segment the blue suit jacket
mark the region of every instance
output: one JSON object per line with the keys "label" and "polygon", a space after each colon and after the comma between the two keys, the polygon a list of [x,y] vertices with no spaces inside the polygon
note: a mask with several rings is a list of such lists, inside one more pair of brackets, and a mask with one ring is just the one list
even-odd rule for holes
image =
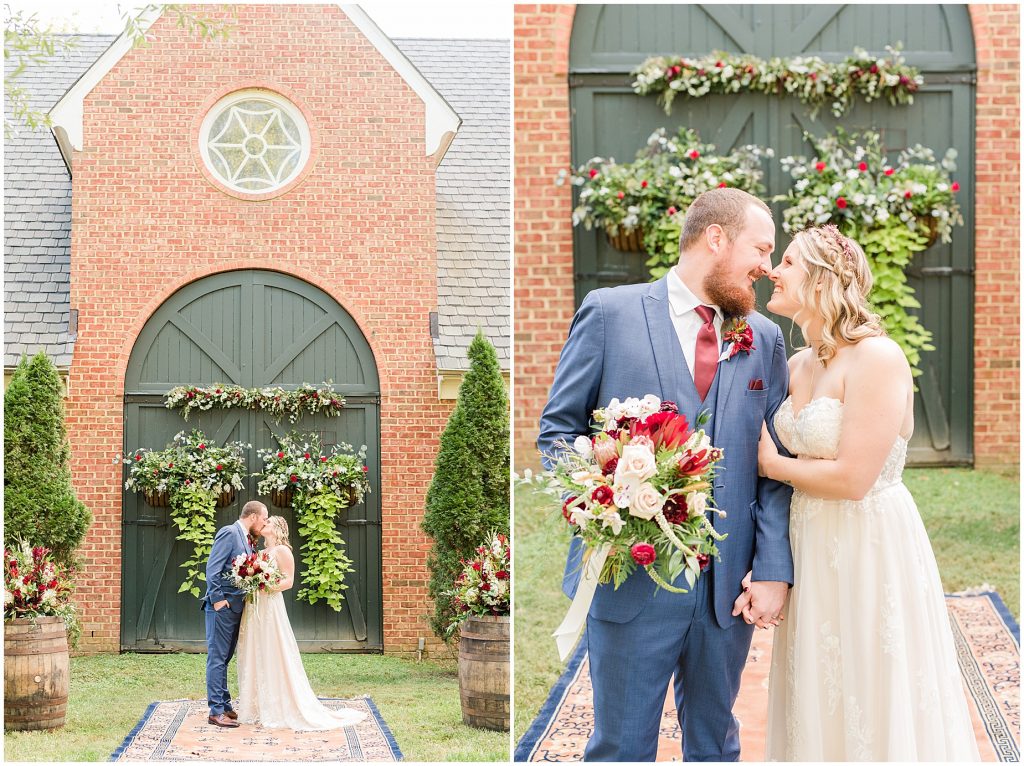
{"label": "blue suit jacket", "polygon": [[[757,447],[763,421],[778,443],[771,420],[788,392],[788,369],[783,336],[777,325],[756,312],[746,318],[754,333],[754,350],[719,363],[717,406],[705,427],[714,445],[725,450],[716,475],[713,494],[717,507],[728,512],[726,518],[715,518],[716,529],[729,535],[719,546],[721,560],[711,569],[715,619],[723,629],[742,619],[731,616],[733,602],[740,592],[742,578],[752,569],[754,580],[794,582],[789,535],[790,487],[757,475]],[[641,397],[649,393],[676,402],[693,427],[701,404],[671,320],[666,277],[653,283],[600,289],[589,292],[575,316],[557,368],[547,404],[541,417],[538,447],[547,456],[554,454],[559,439],[571,444],[578,435],[591,433],[591,412],[614,398]],[[599,619],[622,623],[633,619],[653,595],[657,587],[640,568],[615,591],[611,585],[598,586],[589,614]],[[583,546],[579,539],[572,540],[563,588],[571,598],[578,584]],[[754,379],[762,379],[764,390],[748,390]]]}
{"label": "blue suit jacket", "polygon": [[212,546],[206,569],[207,590],[202,603],[203,609],[208,604],[212,605],[226,599],[233,612],[241,612],[244,606],[244,594],[222,575],[230,569],[230,563],[237,555],[249,553],[250,549],[242,531],[236,522],[218,530]]}

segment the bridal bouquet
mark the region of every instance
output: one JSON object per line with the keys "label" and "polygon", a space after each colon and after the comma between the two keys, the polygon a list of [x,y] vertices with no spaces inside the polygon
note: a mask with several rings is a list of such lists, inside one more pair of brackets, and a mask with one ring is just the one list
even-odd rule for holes
{"label": "bridal bouquet", "polygon": [[725,512],[712,507],[709,492],[715,465],[723,456],[722,450],[714,447],[702,429],[693,431],[674,403],[647,394],[643,399],[612,400],[606,408],[594,411],[593,420],[599,425],[594,436],[579,436],[571,446],[563,442],[547,486],[565,499],[561,512],[574,531],[587,545],[590,556],[607,551],[597,579],[601,583],[613,583],[616,588],[639,566],[644,567],[653,581],[667,591],[686,593],[671,583],[682,573],[690,587],[718,554],[716,542],[724,538],[710,523],[708,512],[724,516]]}
{"label": "bridal bouquet", "polygon": [[247,601],[254,602],[258,593],[268,591],[280,584],[283,580],[284,576],[266,551],[260,551],[250,554],[240,554],[232,560],[230,572],[225,572],[224,576],[245,594]]}

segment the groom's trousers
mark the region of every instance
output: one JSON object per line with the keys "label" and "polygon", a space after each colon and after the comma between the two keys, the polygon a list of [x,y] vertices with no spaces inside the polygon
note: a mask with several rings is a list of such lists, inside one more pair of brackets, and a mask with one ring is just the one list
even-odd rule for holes
{"label": "groom's trousers", "polygon": [[227,678],[227,666],[235,650],[239,634],[242,612],[233,612],[229,604],[218,611],[214,610],[209,602],[204,602],[207,646],[207,697],[211,716],[219,715],[231,709]]}
{"label": "groom's trousers", "polygon": [[658,589],[636,617],[625,624],[587,617],[587,639],[594,698],[595,729],[583,755],[585,761],[655,761],[665,699],[671,676],[675,676],[674,688],[685,761],[739,761],[739,726],[732,713],[754,628],[739,620],[726,630],[717,625],[711,606],[712,581],[708,570],[687,594],[676,594]]}

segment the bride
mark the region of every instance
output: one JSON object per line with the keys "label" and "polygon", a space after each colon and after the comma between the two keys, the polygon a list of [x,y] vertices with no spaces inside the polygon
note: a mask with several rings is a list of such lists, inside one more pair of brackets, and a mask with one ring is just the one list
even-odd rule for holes
{"label": "bride", "polygon": [[365,718],[365,713],[351,710],[333,712],[320,702],[309,684],[284,604],[283,591],[290,589],[294,582],[295,563],[288,537],[287,521],[279,516],[271,516],[261,531],[267,550],[285,577],[275,591],[262,593],[257,596],[258,603],[247,604],[244,610],[238,639],[239,721],[243,723],[256,723],[268,728],[289,728],[295,730],[319,730],[339,728],[357,723]]}
{"label": "bride", "polygon": [[767,745],[768,760],[888,761],[979,760],[964,694],[938,570],[917,506],[901,479],[913,423],[913,382],[907,359],[865,304],[872,280],[863,250],[831,225],[799,232],[770,276],[775,288],[767,309],[795,320],[810,345],[790,359],[790,392],[773,421],[781,442],[797,459],[780,455],[765,429],[759,447],[760,474],[793,485],[790,532],[796,574],[784,621],[776,629],[770,676]]}

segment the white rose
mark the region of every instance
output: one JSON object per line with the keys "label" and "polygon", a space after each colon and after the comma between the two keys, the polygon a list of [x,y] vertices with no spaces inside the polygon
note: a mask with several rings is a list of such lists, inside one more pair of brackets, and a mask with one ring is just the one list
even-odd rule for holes
{"label": "white rose", "polygon": [[628,445],[623,448],[622,453],[617,464],[614,479],[616,484],[623,483],[632,484],[646,480],[655,475],[656,471],[655,457],[646,445]]}
{"label": "white rose", "polygon": [[645,482],[639,486],[633,494],[632,501],[630,505],[630,514],[642,519],[651,519],[663,508],[664,500],[661,494],[653,485]]}
{"label": "white rose", "polygon": [[588,459],[592,456],[593,452],[592,442],[590,438],[584,435],[580,435],[575,440],[573,446],[575,451],[585,459]]}
{"label": "white rose", "polygon": [[691,492],[687,494],[686,499],[688,514],[691,518],[696,515],[704,515],[706,508],[707,495],[702,492]]}
{"label": "white rose", "polygon": [[627,399],[623,406],[624,413],[627,417],[634,418],[639,418],[643,413],[643,405],[639,399],[631,397]]}
{"label": "white rose", "polygon": [[642,403],[646,414],[651,414],[659,411],[661,406],[661,400],[652,394],[648,394],[643,398]]}

